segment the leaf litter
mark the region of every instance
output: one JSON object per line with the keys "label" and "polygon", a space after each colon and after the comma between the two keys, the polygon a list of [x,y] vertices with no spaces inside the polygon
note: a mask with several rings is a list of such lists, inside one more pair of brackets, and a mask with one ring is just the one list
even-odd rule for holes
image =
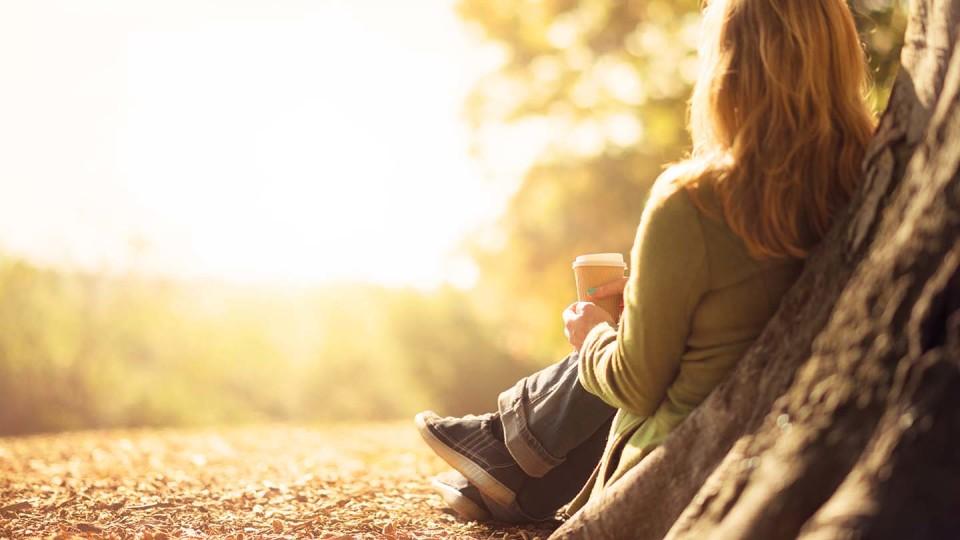
{"label": "leaf litter", "polygon": [[223,429],[94,431],[0,439],[0,538],[159,540],[214,538],[234,540],[315,538],[348,540],[375,539],[407,540],[441,538],[515,540],[546,539],[553,525],[516,526],[465,521],[445,511],[441,498],[430,489],[428,478],[449,468],[423,445],[409,424],[346,425],[317,427],[257,426]]}

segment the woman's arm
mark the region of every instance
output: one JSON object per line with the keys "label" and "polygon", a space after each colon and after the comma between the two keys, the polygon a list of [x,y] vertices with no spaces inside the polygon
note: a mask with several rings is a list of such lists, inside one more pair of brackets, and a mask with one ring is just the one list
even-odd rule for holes
{"label": "woman's arm", "polygon": [[651,200],[644,211],[631,254],[631,274],[625,290],[625,307],[618,329],[607,322],[598,323],[587,335],[580,350],[579,377],[584,387],[612,406],[624,409],[641,416],[649,416],[658,407],[677,372],[681,356],[686,348],[694,311],[707,286],[708,275],[707,258],[699,214],[682,189]]}

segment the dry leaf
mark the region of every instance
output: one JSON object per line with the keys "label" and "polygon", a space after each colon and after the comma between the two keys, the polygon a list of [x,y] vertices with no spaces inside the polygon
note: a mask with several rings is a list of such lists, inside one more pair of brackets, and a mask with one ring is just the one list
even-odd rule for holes
{"label": "dry leaf", "polygon": [[0,507],[0,513],[4,513],[13,512],[31,507],[31,504],[28,500],[19,502]]}
{"label": "dry leaf", "polygon": [[95,533],[100,533],[104,530],[95,524],[79,522],[73,524],[74,527],[82,532]]}

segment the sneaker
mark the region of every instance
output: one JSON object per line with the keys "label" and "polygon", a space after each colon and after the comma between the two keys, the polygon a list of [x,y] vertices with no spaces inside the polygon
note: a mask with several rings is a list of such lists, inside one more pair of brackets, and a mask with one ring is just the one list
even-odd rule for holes
{"label": "sneaker", "polygon": [[431,485],[440,494],[444,501],[456,514],[465,519],[473,521],[485,521],[490,519],[491,514],[479,490],[468,481],[463,475],[456,471],[449,471],[448,473],[439,475],[431,479]]}
{"label": "sneaker", "polygon": [[553,516],[546,518],[534,518],[528,515],[514,503],[509,507],[502,506],[485,495],[465,477],[457,471],[450,471],[431,478],[431,484],[451,509],[462,518],[473,521],[496,521],[504,523],[528,523],[550,521],[554,520]]}
{"label": "sneaker", "polygon": [[482,493],[503,507],[511,507],[516,499],[516,494],[528,477],[517,464],[503,442],[494,437],[490,428],[490,423],[496,413],[478,416],[452,417],[441,418],[430,410],[416,414],[415,421],[419,433],[430,448],[441,458],[459,472]]}

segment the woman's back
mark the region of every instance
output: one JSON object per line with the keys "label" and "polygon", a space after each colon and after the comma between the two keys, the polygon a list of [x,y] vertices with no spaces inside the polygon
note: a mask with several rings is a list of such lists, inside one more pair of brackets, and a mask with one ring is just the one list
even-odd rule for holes
{"label": "woman's back", "polygon": [[721,382],[759,335],[802,268],[802,262],[791,258],[759,260],[750,255],[742,239],[711,211],[720,207],[708,184],[697,185],[693,194],[675,183],[676,169],[662,174],[643,213],[631,257],[633,273],[625,291],[625,315],[618,328],[600,324],[588,335],[581,353],[580,378],[583,386],[619,409],[599,476],[606,482],[597,482],[596,489],[620,476],[647,454]]}

